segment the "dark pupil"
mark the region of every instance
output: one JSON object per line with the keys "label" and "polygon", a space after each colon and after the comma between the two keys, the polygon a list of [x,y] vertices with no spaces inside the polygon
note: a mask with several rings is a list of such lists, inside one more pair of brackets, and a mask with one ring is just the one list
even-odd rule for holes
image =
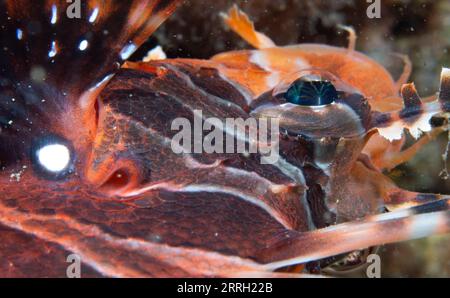
{"label": "dark pupil", "polygon": [[285,95],[285,99],[292,104],[310,106],[317,106],[329,104],[333,103],[338,97],[337,91],[331,82],[327,81],[307,81],[300,79],[298,79],[290,86]]}

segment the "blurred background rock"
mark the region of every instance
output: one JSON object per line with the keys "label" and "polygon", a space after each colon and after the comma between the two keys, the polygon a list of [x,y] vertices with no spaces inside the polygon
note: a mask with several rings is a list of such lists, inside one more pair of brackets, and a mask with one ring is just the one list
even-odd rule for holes
{"label": "blurred background rock", "polygon": [[[450,0],[405,0],[401,1],[381,0],[381,19],[369,19],[366,14],[369,3],[363,0],[325,0],[321,1],[293,0],[188,0],[156,33],[147,46],[161,45],[169,57],[207,58],[224,51],[251,48],[223,24],[218,12],[225,12],[235,3],[248,14],[255,23],[257,29],[270,37],[279,45],[288,45],[309,42],[340,46],[347,46],[347,35],[338,29],[337,24],[352,25],[358,34],[357,49],[369,55],[387,67],[396,78],[401,73],[403,65],[401,59],[389,54],[400,53],[408,55],[413,62],[413,73],[410,80],[414,81],[420,93],[424,97],[435,93],[438,89],[440,71],[442,66],[450,66]],[[426,239],[385,246],[380,249],[382,263],[382,275],[388,277],[450,277],[450,236],[438,236]],[[407,189],[424,192],[433,192],[450,193],[450,179],[443,179],[439,175],[444,167],[442,157],[448,138],[443,134],[438,140],[427,146],[411,161],[395,169],[389,174],[398,184]]]}

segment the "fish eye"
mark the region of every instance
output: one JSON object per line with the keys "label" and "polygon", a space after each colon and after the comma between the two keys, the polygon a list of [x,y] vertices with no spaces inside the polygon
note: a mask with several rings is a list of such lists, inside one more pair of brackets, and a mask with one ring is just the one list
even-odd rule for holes
{"label": "fish eye", "polygon": [[67,141],[60,137],[54,136],[47,136],[36,141],[32,147],[32,160],[34,168],[42,177],[49,179],[60,179],[65,177],[69,174],[73,172],[73,150]]}
{"label": "fish eye", "polygon": [[336,89],[333,84],[329,81],[323,80],[313,80],[311,81],[300,78],[293,82],[289,87],[284,95],[287,102],[297,105],[306,106],[321,106],[330,104],[334,102],[338,99],[338,93]]}

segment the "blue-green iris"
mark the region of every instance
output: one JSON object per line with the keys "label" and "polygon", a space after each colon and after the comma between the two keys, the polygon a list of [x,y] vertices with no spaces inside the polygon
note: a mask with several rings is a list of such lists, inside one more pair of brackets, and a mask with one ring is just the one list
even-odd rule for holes
{"label": "blue-green iris", "polygon": [[327,81],[307,81],[300,79],[298,79],[291,84],[285,95],[285,99],[292,104],[308,106],[317,106],[330,104],[338,99],[338,94],[335,88],[331,82]]}

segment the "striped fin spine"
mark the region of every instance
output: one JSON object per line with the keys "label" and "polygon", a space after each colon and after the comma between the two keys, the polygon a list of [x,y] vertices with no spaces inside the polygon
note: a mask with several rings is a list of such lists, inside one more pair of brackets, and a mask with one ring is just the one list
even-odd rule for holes
{"label": "striped fin spine", "polygon": [[404,84],[401,89],[401,94],[403,98],[404,106],[401,111],[386,113],[377,113],[372,116],[372,127],[376,128],[382,136],[391,141],[400,139],[402,138],[404,129],[408,130],[415,139],[419,138],[425,132],[431,131],[433,127],[430,122],[431,118],[438,115],[447,113],[450,109],[450,69],[444,67],[441,73],[441,84],[439,94],[437,99],[433,101],[424,103],[421,99],[413,83]]}

